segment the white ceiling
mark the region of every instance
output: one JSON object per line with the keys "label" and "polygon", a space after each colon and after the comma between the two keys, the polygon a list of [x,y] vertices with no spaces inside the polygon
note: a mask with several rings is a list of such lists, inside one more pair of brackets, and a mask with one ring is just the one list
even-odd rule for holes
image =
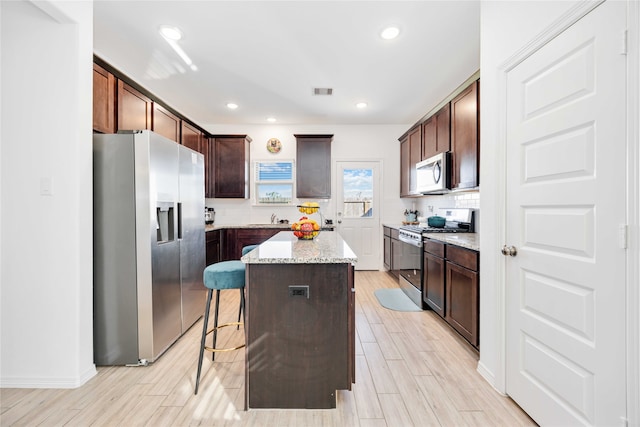
{"label": "white ceiling", "polygon": [[[203,126],[210,124],[264,124],[268,116],[274,116],[279,124],[413,124],[479,69],[480,3],[476,1],[152,1],[96,1],[94,5],[94,53],[130,77],[176,110]],[[185,36],[178,43],[197,67],[197,71],[191,70],[157,32],[163,23],[179,27]],[[390,23],[401,28],[400,36],[394,40],[383,40],[377,34]],[[333,87],[333,96],[313,96],[314,87]],[[358,101],[368,102],[368,108],[361,110],[354,108]],[[229,102],[237,103],[239,108],[231,111],[225,106]]]}

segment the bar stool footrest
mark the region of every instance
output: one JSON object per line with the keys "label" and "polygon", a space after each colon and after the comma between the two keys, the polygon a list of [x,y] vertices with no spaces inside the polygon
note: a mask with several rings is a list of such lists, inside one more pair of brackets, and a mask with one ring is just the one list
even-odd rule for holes
{"label": "bar stool footrest", "polygon": [[[231,347],[229,348],[219,349],[206,346],[203,349],[212,352],[225,352],[237,350],[246,346],[243,344],[236,347]],[[245,324],[242,322],[230,322],[218,326],[217,328],[212,328],[211,330],[207,331],[206,335],[208,335],[214,332],[215,331],[228,326],[241,326]]]}

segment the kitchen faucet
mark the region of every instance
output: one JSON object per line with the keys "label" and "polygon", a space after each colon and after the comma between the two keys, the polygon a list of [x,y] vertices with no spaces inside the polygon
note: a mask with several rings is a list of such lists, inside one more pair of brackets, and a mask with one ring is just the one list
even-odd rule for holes
{"label": "kitchen faucet", "polygon": [[275,213],[274,212],[271,216],[271,224],[275,224],[275,223],[277,219],[277,217]]}

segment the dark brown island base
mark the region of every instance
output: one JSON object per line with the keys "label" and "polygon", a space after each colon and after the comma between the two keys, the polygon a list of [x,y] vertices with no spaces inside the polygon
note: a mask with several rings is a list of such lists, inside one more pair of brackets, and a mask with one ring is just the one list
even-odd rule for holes
{"label": "dark brown island base", "polygon": [[355,380],[355,302],[354,267],[357,257],[337,232],[322,232],[312,240],[299,240],[289,231],[278,233],[241,259],[246,265],[246,375],[245,402],[246,408],[286,408],[309,409],[336,408],[336,390],[350,390]]}

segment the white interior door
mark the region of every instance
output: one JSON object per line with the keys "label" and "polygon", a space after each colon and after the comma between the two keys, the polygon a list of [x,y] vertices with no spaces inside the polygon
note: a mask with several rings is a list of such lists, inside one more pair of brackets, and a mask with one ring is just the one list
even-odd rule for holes
{"label": "white interior door", "polygon": [[356,270],[378,270],[380,265],[380,232],[379,161],[352,162],[348,161],[338,161],[336,169],[337,177],[336,181],[337,185],[336,218],[338,231],[357,256]]}
{"label": "white interior door", "polygon": [[541,425],[622,425],[625,414],[625,249],[620,237],[625,228],[625,55],[620,51],[625,23],[625,2],[606,1],[507,73],[507,181],[506,186],[507,210],[506,245],[515,247],[518,253],[506,260],[506,392]]}

